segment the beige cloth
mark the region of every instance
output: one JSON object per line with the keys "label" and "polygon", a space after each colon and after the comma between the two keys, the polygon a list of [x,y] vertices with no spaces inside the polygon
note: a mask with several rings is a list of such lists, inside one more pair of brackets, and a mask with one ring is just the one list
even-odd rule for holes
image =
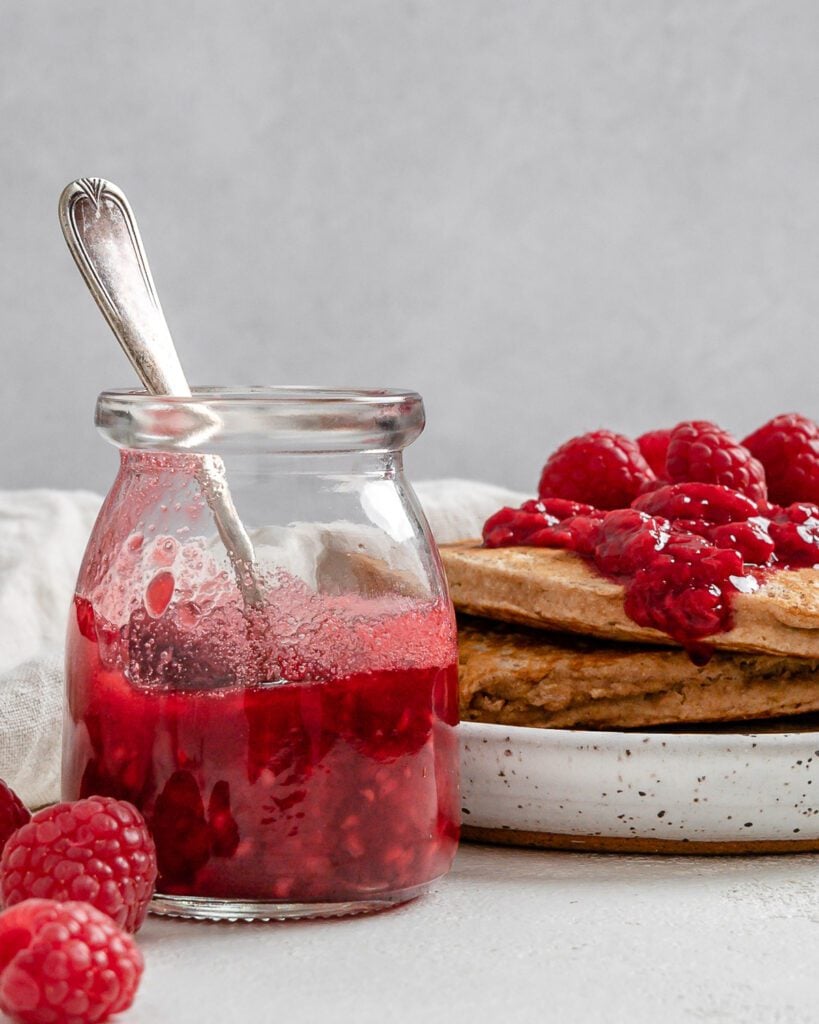
{"label": "beige cloth", "polygon": [[59,788],[59,745],[63,683],[63,649],[67,612],[86,541],[98,511],[101,499],[92,493],[32,490],[0,492],[0,775],[31,807],[57,799]]}
{"label": "beige cloth", "polygon": [[[0,491],[0,775],[31,807],[58,800],[61,725],[63,694],[63,652],[66,617],[86,542],[102,500],[97,495],[81,491]],[[526,497],[491,485],[459,480],[421,482],[416,489],[436,538],[442,543],[478,535],[483,521],[503,504],[517,504]]]}

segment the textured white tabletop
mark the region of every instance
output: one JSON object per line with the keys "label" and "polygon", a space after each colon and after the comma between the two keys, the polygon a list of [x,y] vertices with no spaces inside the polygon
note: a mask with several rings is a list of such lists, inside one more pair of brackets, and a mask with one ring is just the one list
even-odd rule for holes
{"label": "textured white tabletop", "polygon": [[698,1021],[800,1024],[819,1020],[819,997],[814,980],[819,946],[819,855],[743,858],[659,858],[524,851],[464,845],[451,875],[420,901],[380,915],[334,921],[242,925],[149,919],[139,936],[148,967],[134,1010],[120,1018],[129,1024],[238,1024],[348,1022],[371,1024],[553,1021],[568,1024]]}

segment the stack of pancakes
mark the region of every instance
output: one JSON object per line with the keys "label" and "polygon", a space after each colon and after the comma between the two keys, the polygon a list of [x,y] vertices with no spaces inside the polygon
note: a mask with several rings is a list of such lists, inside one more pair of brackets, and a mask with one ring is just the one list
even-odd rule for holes
{"label": "stack of pancakes", "polygon": [[566,550],[518,547],[486,549],[477,541],[443,546],[442,555],[459,620],[461,717],[465,720],[537,727],[608,729],[649,727],[663,724],[734,721],[791,715],[819,710],[819,569],[776,572],[755,593],[734,595],[734,623],[730,631],[708,638],[715,651],[708,663],[698,666],[664,633],[637,625],[623,611],[624,588],[597,573],[581,556]]}

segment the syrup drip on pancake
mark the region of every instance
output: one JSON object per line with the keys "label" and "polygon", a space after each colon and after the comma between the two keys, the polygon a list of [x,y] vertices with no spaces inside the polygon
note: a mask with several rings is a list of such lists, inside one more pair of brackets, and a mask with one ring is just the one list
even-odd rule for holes
{"label": "syrup drip on pancake", "polygon": [[732,598],[737,592],[752,593],[769,574],[778,570],[819,566],[819,505],[797,502],[786,507],[770,504],[719,484],[688,482],[662,485],[636,498],[630,507],[608,511],[561,498],[546,497],[524,503],[519,509],[503,508],[484,525],[483,538],[485,547],[524,546],[564,548],[576,552],[605,576],[624,586],[624,610],[638,625],[660,629],[685,648],[694,661],[702,664],[712,654],[706,638],[732,629]]}

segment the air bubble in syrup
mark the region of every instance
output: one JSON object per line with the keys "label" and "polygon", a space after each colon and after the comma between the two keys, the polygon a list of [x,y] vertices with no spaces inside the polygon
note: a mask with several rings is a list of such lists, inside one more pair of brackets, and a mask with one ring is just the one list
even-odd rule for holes
{"label": "air bubble in syrup", "polygon": [[179,545],[173,537],[167,536],[157,538],[152,554],[152,560],[155,565],[168,566],[172,565],[176,557]]}

